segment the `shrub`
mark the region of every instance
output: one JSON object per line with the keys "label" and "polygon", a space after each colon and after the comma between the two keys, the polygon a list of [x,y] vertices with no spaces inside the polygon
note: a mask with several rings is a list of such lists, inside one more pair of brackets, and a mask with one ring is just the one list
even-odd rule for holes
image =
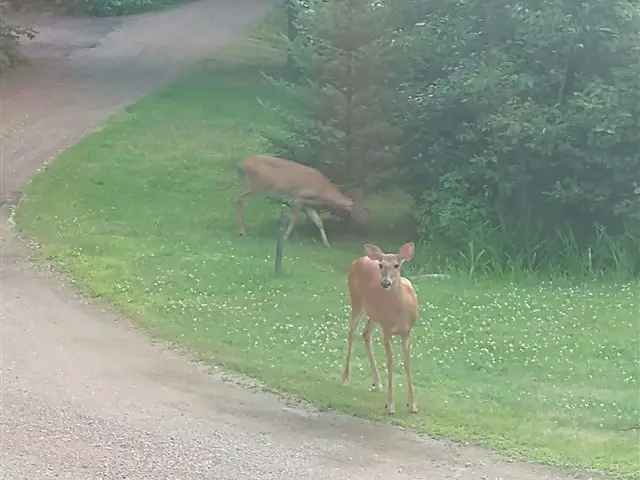
{"label": "shrub", "polygon": [[78,8],[96,16],[117,16],[138,13],[178,3],[185,0],[67,0],[73,7]]}
{"label": "shrub", "polygon": [[558,268],[564,271],[621,269],[640,274],[640,54],[640,15],[637,5],[625,0],[608,1],[542,0],[523,2],[496,0],[412,2],[411,26],[397,36],[397,56],[403,79],[399,86],[406,98],[404,120],[405,141],[404,158],[408,159],[412,174],[406,184],[419,203],[418,218],[423,238],[445,245],[455,253],[468,251],[470,241],[483,250],[487,268],[503,269],[514,265]]}
{"label": "shrub", "polygon": [[20,39],[25,38],[33,38],[36,32],[29,28],[9,24],[4,20],[3,11],[6,5],[0,2],[0,73],[13,66],[19,57],[17,48]]}

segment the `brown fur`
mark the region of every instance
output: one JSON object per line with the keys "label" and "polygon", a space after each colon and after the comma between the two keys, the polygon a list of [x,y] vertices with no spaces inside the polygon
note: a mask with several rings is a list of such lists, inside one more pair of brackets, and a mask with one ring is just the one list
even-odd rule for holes
{"label": "brown fur", "polygon": [[300,214],[303,210],[319,229],[324,243],[328,247],[329,245],[320,216],[316,213],[316,208],[325,207],[343,214],[350,215],[358,221],[365,221],[365,214],[362,209],[354,207],[355,202],[343,193],[324,175],[316,169],[285,159],[264,155],[254,155],[244,160],[239,166],[245,177],[246,186],[245,191],[237,198],[237,217],[241,235],[246,234],[246,226],[244,218],[244,211],[248,198],[257,194],[266,194],[275,196],[289,202],[293,210],[290,223],[284,238],[288,238]]}
{"label": "brown fur", "polygon": [[351,304],[351,317],[348,336],[347,356],[343,376],[343,382],[348,382],[350,375],[350,362],[354,332],[361,318],[368,317],[363,337],[371,368],[374,389],[380,388],[380,377],[372,351],[371,340],[373,329],[377,326],[381,328],[387,363],[388,381],[386,406],[388,413],[393,414],[395,410],[393,395],[393,353],[391,347],[391,338],[396,335],[402,337],[404,367],[407,379],[408,409],[413,413],[417,412],[410,367],[410,338],[411,330],[418,317],[418,301],[414,288],[409,280],[401,276],[401,265],[413,258],[414,248],[413,243],[407,243],[401,247],[397,254],[386,254],[374,245],[365,245],[366,255],[355,260],[351,265],[348,277],[348,282]]}

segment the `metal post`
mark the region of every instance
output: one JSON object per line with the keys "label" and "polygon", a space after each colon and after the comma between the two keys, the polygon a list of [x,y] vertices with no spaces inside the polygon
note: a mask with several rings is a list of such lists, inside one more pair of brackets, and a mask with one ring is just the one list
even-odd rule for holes
{"label": "metal post", "polygon": [[279,275],[282,271],[282,264],[284,241],[284,236],[287,226],[287,219],[288,217],[285,210],[287,206],[283,205],[281,211],[279,222],[279,226],[276,246],[275,263],[275,273]]}

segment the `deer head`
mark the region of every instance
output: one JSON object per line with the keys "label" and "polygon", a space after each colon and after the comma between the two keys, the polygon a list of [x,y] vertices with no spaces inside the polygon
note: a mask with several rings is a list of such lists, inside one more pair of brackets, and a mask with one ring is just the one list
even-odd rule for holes
{"label": "deer head", "polygon": [[365,244],[364,249],[369,259],[377,262],[380,270],[381,278],[380,284],[382,288],[387,289],[391,288],[394,284],[398,282],[401,276],[401,268],[404,262],[411,261],[414,255],[415,247],[413,243],[409,242],[401,246],[398,253],[390,254],[385,254],[378,246],[370,244]]}

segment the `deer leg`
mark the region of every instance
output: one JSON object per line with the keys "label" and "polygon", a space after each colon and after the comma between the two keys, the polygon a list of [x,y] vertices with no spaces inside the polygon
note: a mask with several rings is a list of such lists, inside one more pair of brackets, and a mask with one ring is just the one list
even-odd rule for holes
{"label": "deer leg", "polygon": [[408,396],[407,403],[410,413],[417,413],[418,411],[417,406],[415,402],[414,395],[414,391],[411,372],[411,344],[410,337],[411,336],[407,335],[402,337],[403,356],[404,370],[405,370],[407,386],[407,394]]}
{"label": "deer leg", "polygon": [[374,355],[372,349],[372,334],[374,326],[373,322],[369,320],[362,334],[365,346],[368,356],[372,373],[372,390],[377,391],[381,389],[379,372],[376,363]]}
{"label": "deer leg", "polygon": [[387,387],[386,404],[386,410],[389,415],[393,415],[395,412],[395,408],[393,394],[393,353],[391,343],[392,336],[384,332],[383,336],[383,340],[386,357],[387,369],[388,383]]}
{"label": "deer leg", "polygon": [[320,216],[313,208],[307,207],[305,211],[306,211],[307,215],[320,231],[323,243],[326,247],[330,247],[324,228],[323,223]]}
{"label": "deer leg", "polygon": [[252,194],[251,190],[247,190],[238,197],[236,201],[236,209],[237,219],[239,226],[239,234],[242,236],[246,235],[246,228],[244,216],[244,212],[246,204],[248,197]]}
{"label": "deer leg", "polygon": [[291,214],[288,226],[283,238],[284,238],[286,241],[292,232],[299,217],[300,211],[300,210],[299,206],[295,205],[293,205],[291,209]]}
{"label": "deer leg", "polygon": [[361,306],[352,302],[352,306],[350,322],[347,341],[347,352],[344,370],[342,376],[342,380],[343,384],[348,384],[350,380],[350,365],[352,350],[355,329],[356,329],[359,322],[363,315],[363,312]]}

